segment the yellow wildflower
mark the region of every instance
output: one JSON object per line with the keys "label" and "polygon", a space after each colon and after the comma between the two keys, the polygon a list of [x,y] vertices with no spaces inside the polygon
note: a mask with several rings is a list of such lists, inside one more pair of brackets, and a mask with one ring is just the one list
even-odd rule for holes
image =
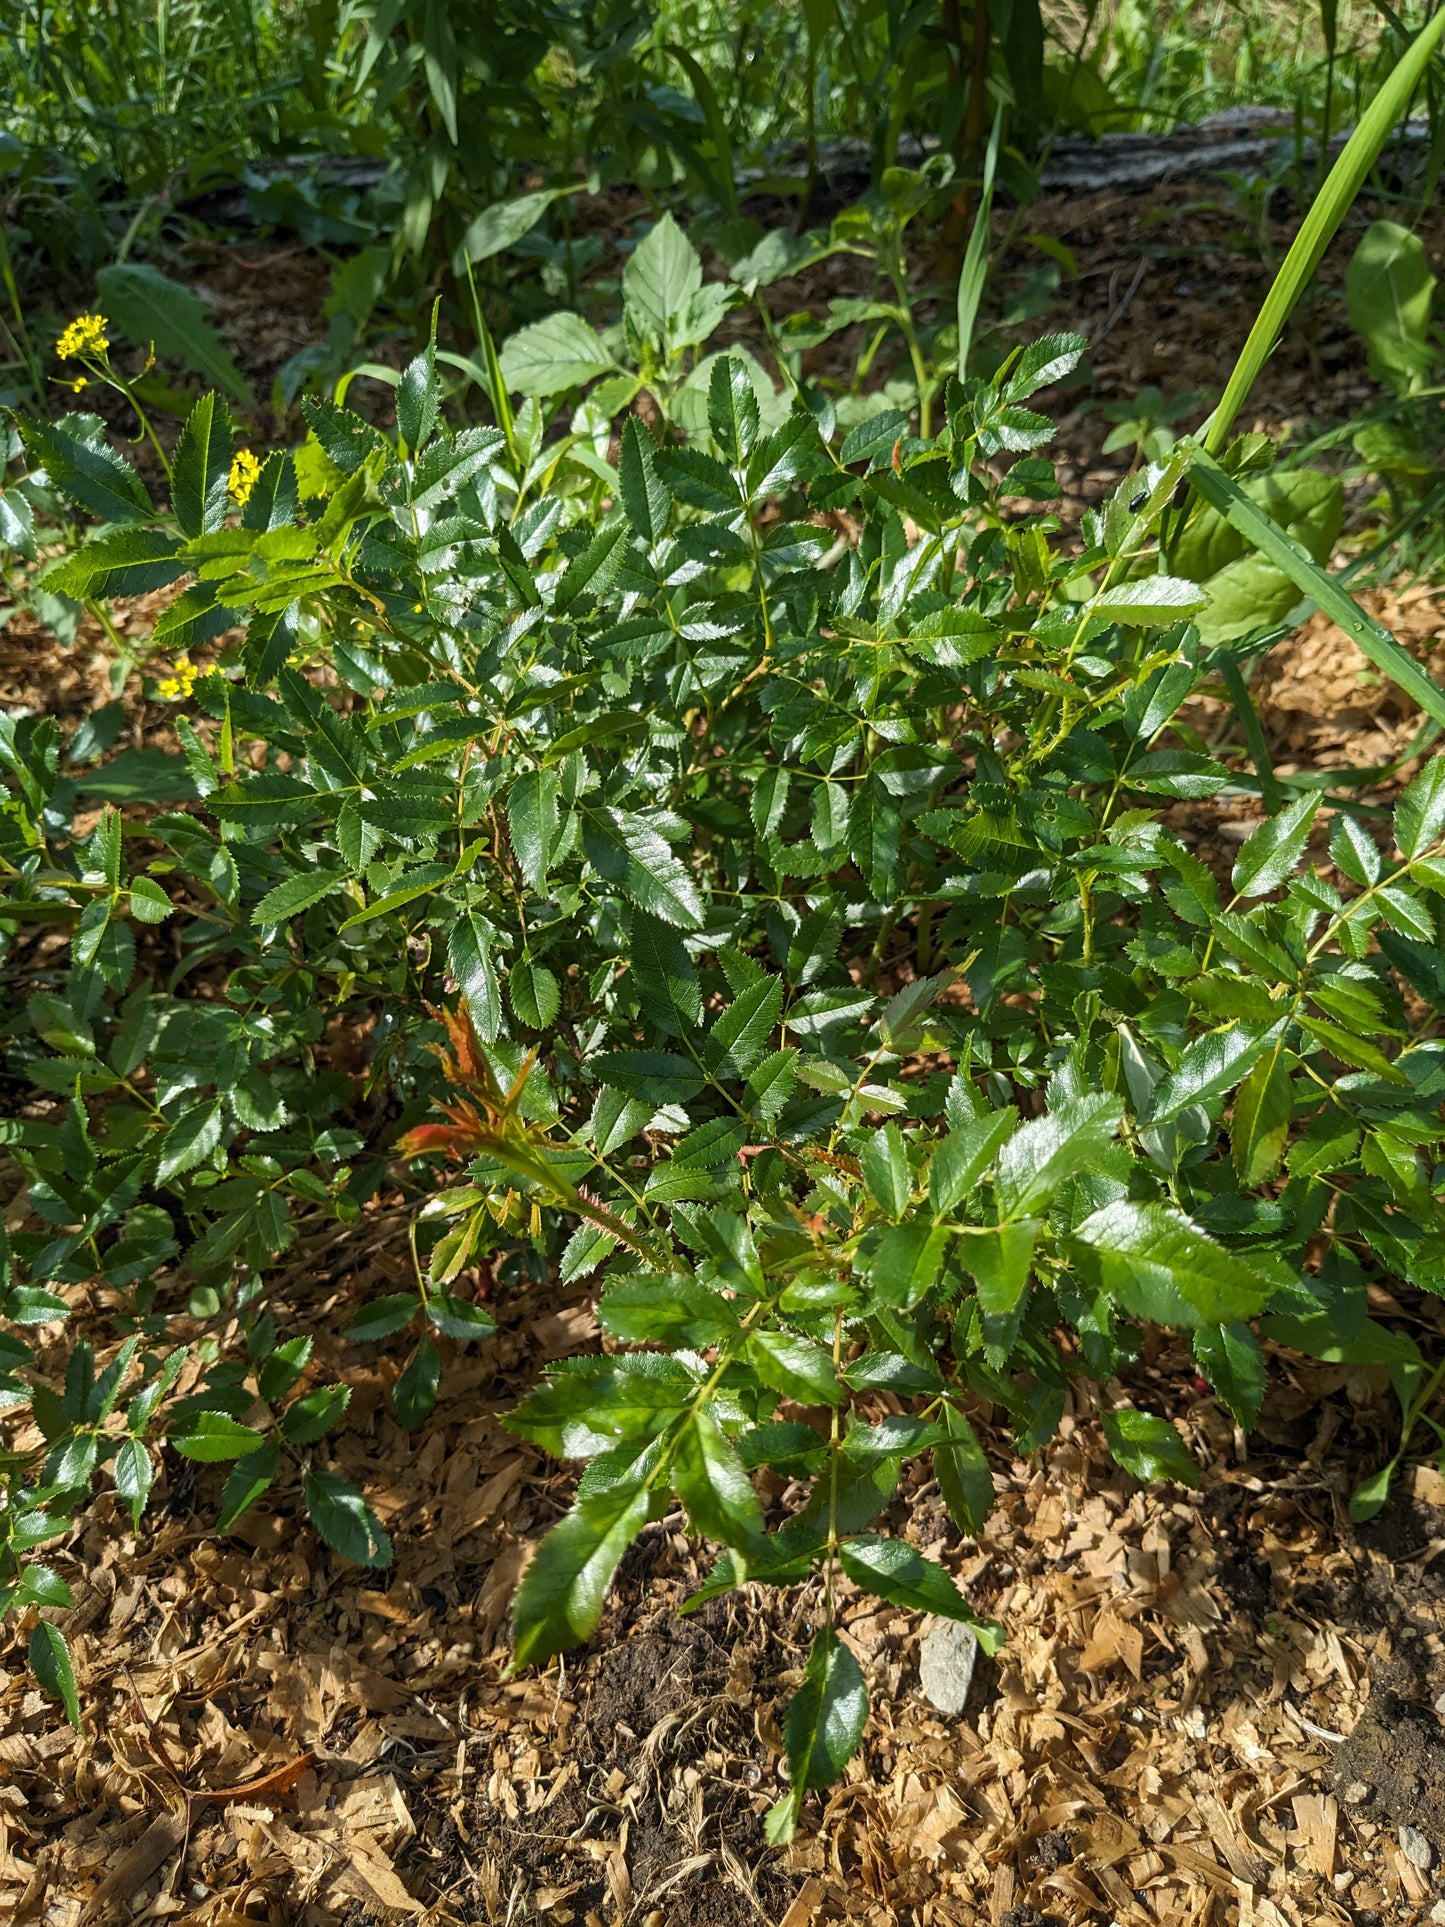
{"label": "yellow wildflower", "polygon": [[88,378],[82,375],[61,384],[70,392],[77,394],[81,392],[89,385]]}
{"label": "yellow wildflower", "polygon": [[254,453],[247,448],[241,448],[235,455],[230,467],[228,482],[229,492],[238,505],[245,506],[261,473],[262,465]]}
{"label": "yellow wildflower", "polygon": [[111,345],[106,330],[109,324],[106,317],[97,313],[85,313],[73,320],[62,333],[56,345],[56,356],[63,361],[86,355],[103,356]]}
{"label": "yellow wildflower", "polygon": [[200,672],[186,654],[175,658],[174,668],[175,672],[172,676],[160,679],[157,685],[159,695],[165,700],[185,700],[190,697]]}

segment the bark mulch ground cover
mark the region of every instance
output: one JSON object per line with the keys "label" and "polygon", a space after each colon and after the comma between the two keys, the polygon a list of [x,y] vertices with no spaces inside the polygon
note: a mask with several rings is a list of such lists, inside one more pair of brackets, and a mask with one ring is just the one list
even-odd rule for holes
{"label": "bark mulch ground cover", "polygon": [[[220,1472],[169,1465],[153,1527],[136,1543],[98,1506],[62,1562],[80,1597],[71,1625],[90,1733],[78,1740],[27,1680],[18,1641],[0,1654],[0,1878],[11,1918],[70,1927],[111,1918],[319,1922],[391,1918],[710,1926],[852,1920],[984,1927],[1416,1921],[1445,1896],[1445,1734],[1434,1704],[1445,1688],[1445,1480],[1427,1466],[1379,1521],[1354,1532],[1344,1507],[1358,1471],[1389,1451],[1392,1414],[1383,1371],[1312,1365],[1281,1355],[1258,1433],[1245,1440],[1168,1340],[1142,1362],[1129,1389],[1180,1419],[1205,1471],[1199,1491],[1142,1487],[1112,1465],[1082,1410],[1034,1464],[1013,1461],[987,1422],[1000,1505],[979,1541],[960,1541],[931,1481],[901,1490],[885,1523],[945,1562],[1011,1635],[998,1661],[979,1660],[961,1713],[941,1714],[920,1689],[918,1619],[854,1593],[843,1607],[844,1632],[871,1675],[878,1710],[863,1753],[786,1853],[765,1847],[760,1817],[782,1786],[775,1705],[796,1682],[817,1600],[745,1594],[682,1620],[672,1610],[703,1570],[677,1516],[651,1527],[628,1557],[606,1617],[587,1647],[549,1678],[504,1679],[506,1603],[531,1543],[566,1503],[569,1476],[506,1436],[496,1419],[544,1361],[597,1343],[589,1303],[538,1287],[498,1302],[502,1331],[484,1354],[451,1362],[436,1415],[421,1435],[402,1434],[383,1404],[388,1364],[363,1364],[335,1336],[359,1298],[396,1276],[399,1222],[383,1205],[357,1227],[303,1241],[275,1295],[331,1334],[322,1344],[354,1393],[337,1460],[365,1485],[399,1547],[394,1572],[365,1574],[327,1555],[300,1522],[298,1493],[218,1544],[209,1535]],[[1431,1302],[1378,1305],[1438,1346],[1445,1320]]]}

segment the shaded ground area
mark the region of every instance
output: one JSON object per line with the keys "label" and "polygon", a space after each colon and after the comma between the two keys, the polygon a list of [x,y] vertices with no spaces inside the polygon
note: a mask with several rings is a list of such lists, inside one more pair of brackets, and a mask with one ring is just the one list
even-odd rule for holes
{"label": "shaded ground area", "polygon": [[[995,251],[983,316],[1005,314],[1026,333],[1073,329],[1088,338],[1087,380],[1050,410],[1061,423],[1057,457],[1070,506],[1094,499],[1131,467],[1129,454],[1098,458],[1107,425],[1098,407],[1133,400],[1150,384],[1170,399],[1198,397],[1181,422],[1190,427],[1208,413],[1299,222],[1293,195],[1261,176],[1167,182],[1141,193],[1118,188],[1044,195],[1026,210],[1002,210],[994,216]],[[183,244],[187,273],[259,402],[250,427],[259,443],[288,441],[301,424],[298,412],[281,422],[272,414],[274,381],[293,354],[326,340],[330,259],[284,238],[238,236],[232,241],[199,236]],[[1251,400],[1252,426],[1295,436],[1344,421],[1379,398],[1341,300],[1345,267],[1364,227],[1380,216],[1414,220],[1418,206],[1403,190],[1397,199],[1358,202],[1328,251]],[[872,264],[843,254],[765,290],[773,315],[822,314],[832,298],[868,298],[876,292]],[[574,230],[604,236],[604,258],[592,277],[611,309],[621,262],[614,243],[654,217],[646,199],[623,188],[574,202]],[[930,239],[921,223],[909,230],[912,279],[922,320],[953,312],[954,288],[935,283]],[[805,372],[847,382],[871,326],[860,321],[805,356]],[[386,385],[362,378],[348,391],[351,402],[385,420],[391,401]],[[92,297],[89,288],[40,290],[36,301],[60,320]],[[401,330],[366,351],[399,367],[414,349],[410,315]],[[1445,248],[1445,207],[1436,204],[1416,224],[1432,261]],[[711,345],[744,336],[764,360],[771,358],[762,334],[740,311]],[[880,354],[864,386],[879,386],[903,351],[896,338]],[[199,393],[199,382],[172,370],[168,378]],[[132,452],[142,468],[154,459],[143,444]],[[110,409],[111,399],[91,393],[86,404]],[[506,329],[509,317],[498,308],[492,325]]]}

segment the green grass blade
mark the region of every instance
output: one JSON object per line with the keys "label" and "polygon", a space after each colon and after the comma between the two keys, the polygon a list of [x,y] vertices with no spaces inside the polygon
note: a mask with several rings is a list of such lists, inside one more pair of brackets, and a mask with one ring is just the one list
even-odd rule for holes
{"label": "green grass blade", "polygon": [[503,432],[514,467],[519,467],[515,437],[515,424],[496,346],[484,318],[477,292],[471,262],[469,258],[466,262],[466,275],[474,322],[487,380],[482,384],[491,404],[497,427]]}
{"label": "green grass blade", "polygon": [[1225,648],[1215,650],[1209,664],[1220,674],[1246,738],[1246,744],[1255,767],[1262,797],[1272,814],[1283,806],[1283,800],[1262,726],[1248,687],[1235,657]]}
{"label": "green grass blade", "polygon": [[1426,714],[1445,726],[1445,692],[1388,631],[1368,616],[1331,575],[1298,546],[1235,483],[1203,449],[1196,449],[1189,459],[1189,475],[1194,487],[1254,548],[1281,571],[1357,644],[1363,654],[1380,672],[1408,693]]}
{"label": "green grass blade", "polygon": [[1000,102],[985,153],[979,204],[960,275],[957,292],[958,378],[964,380],[988,264],[988,248],[996,166],[1001,134],[1003,107]]}
{"label": "green grass blade", "polygon": [[1216,455],[1223,447],[1237,417],[1288,318],[1401,114],[1405,111],[1445,31],[1444,8],[1417,35],[1367,109],[1325,181],[1286,256],[1253,325],[1219,402],[1202,435],[1206,452]]}

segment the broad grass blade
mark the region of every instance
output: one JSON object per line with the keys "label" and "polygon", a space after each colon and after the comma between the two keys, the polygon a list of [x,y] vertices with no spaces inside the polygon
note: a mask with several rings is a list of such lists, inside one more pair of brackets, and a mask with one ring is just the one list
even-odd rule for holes
{"label": "broad grass blade", "polygon": [[1269,561],[1281,570],[1354,641],[1369,661],[1400,688],[1406,691],[1431,718],[1445,726],[1445,692],[1389,632],[1367,615],[1343,588],[1252,501],[1203,449],[1195,450],[1189,460],[1189,476],[1196,490]]}
{"label": "broad grass blade", "polygon": [[1326,179],[1285,258],[1256,319],[1215,410],[1203,432],[1203,446],[1210,455],[1219,453],[1284,325],[1398,120],[1409,104],[1445,31],[1445,9],[1440,10],[1411,43],[1363,116]]}

